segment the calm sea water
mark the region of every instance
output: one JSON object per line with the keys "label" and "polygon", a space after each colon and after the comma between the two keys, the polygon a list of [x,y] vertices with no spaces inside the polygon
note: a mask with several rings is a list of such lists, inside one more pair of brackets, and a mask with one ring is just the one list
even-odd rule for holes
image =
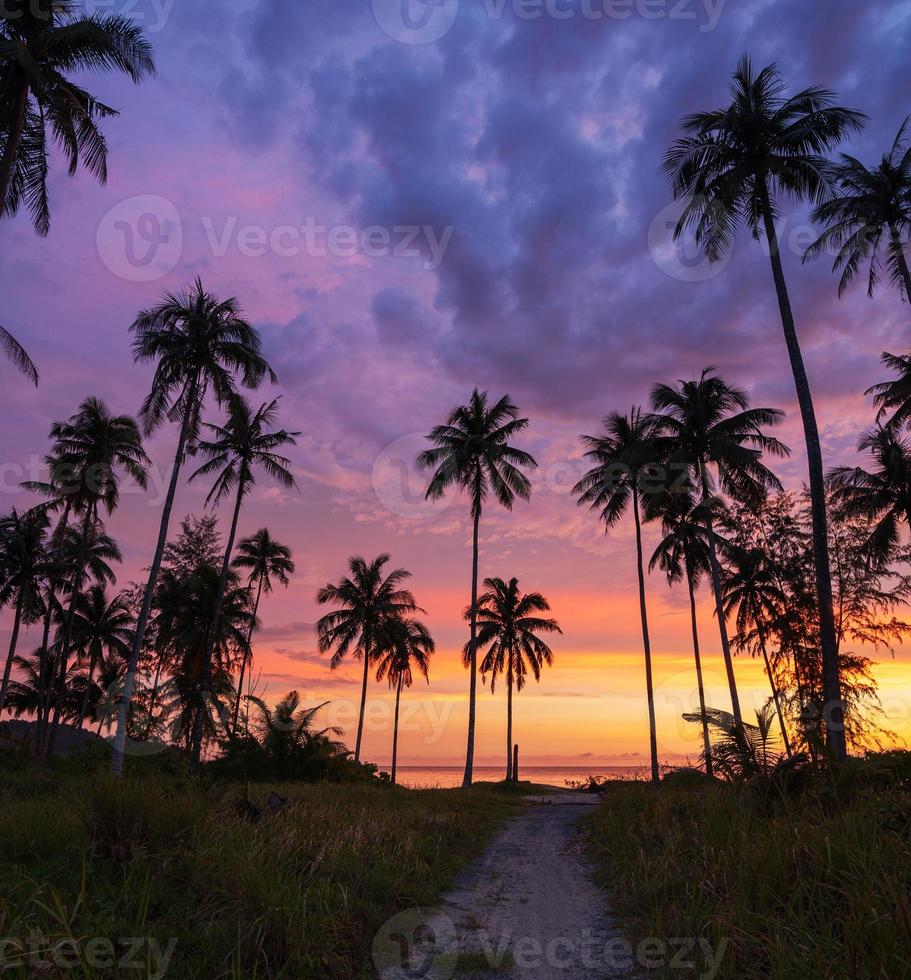
{"label": "calm sea water", "polygon": [[[636,779],[647,778],[649,772],[643,767],[612,766],[572,767],[568,766],[520,766],[520,780],[565,788],[568,782],[586,781],[590,774],[599,779]],[[450,788],[460,786],[463,778],[463,766],[439,767],[398,766],[397,780],[401,785],[417,788]],[[475,766],[474,781],[499,781],[505,777],[504,766]]]}

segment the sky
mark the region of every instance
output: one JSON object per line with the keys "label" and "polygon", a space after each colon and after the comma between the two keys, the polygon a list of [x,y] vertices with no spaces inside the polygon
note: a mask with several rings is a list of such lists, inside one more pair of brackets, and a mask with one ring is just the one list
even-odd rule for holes
{"label": "sky", "polygon": [[[299,493],[259,481],[240,518],[242,535],[265,525],[294,551],[297,570],[290,588],[264,599],[255,650],[259,689],[271,700],[294,688],[350,734],[359,688],[357,663],[331,673],[314,640],[315,590],[343,573],[349,555],[386,553],[413,573],[412,587],[438,643],[430,680],[407,693],[399,758],[408,763],[457,763],[464,753],[468,679],[460,663],[470,580],[470,520],[463,498],[426,505],[413,460],[427,431],[476,388],[511,395],[531,424],[519,444],[538,458],[532,500],[508,513],[490,505],[481,525],[481,575],[517,576],[523,589],[544,591],[565,633],[554,641],[555,665],[516,700],[516,737],[528,762],[638,764],[647,757],[647,723],[631,524],[606,534],[568,495],[583,469],[579,434],[595,432],[604,414],[646,402],[653,383],[693,376],[710,364],[759,404],[788,412],[780,434],[795,454],[775,469],[789,487],[799,487],[807,465],[767,257],[747,235],[715,268],[669,238],[676,207],[659,165],[685,114],[724,103],[737,58],[748,51],[758,65],[778,61],[791,87],[824,84],[871,121],[845,148],[873,164],[890,145],[910,103],[911,3],[887,0],[750,0],[257,0],[97,0],[94,9],[131,16],[149,32],[159,76],[136,88],[120,77],[94,76],[84,83],[122,113],[106,125],[110,174],[105,187],[52,161],[52,234],[38,240],[24,216],[3,227],[2,322],[28,349],[42,370],[39,390],[0,364],[4,392],[2,486],[6,507],[29,502],[17,484],[38,472],[51,421],[70,415],[85,395],[98,395],[119,412],[137,412],[152,372],[131,362],[128,329],[137,312],[200,276],[208,291],[237,298],[259,331],[280,383],[255,397],[281,396],[281,423],[301,433],[291,455]],[[872,301],[860,285],[839,301],[829,261],[800,265],[811,230],[805,211],[784,201],[780,226],[793,302],[817,407],[827,465],[854,462],[857,436],[873,419],[865,388],[883,379],[880,351],[907,351],[909,308],[886,285]],[[655,575],[648,581],[660,753],[668,760],[697,756],[699,732],[679,718],[696,699],[686,596]],[[176,432],[166,427],[147,443],[155,464],[150,494],[128,487],[109,527],[125,553],[120,581],[138,580],[152,553]],[[890,727],[911,738],[911,652],[899,650],[876,668]],[[505,750],[505,698],[479,688],[478,760],[498,763]],[[386,687],[372,683],[364,755],[385,764],[391,744],[391,701]],[[727,706],[717,632],[703,588],[699,612],[710,705]],[[767,685],[756,661],[737,659],[743,701],[759,706]],[[180,487],[174,518],[203,510],[206,485]]]}

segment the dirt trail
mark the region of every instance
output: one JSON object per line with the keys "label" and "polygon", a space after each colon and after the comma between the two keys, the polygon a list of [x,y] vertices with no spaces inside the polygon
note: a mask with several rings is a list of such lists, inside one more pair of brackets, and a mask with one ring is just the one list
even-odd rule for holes
{"label": "dirt trail", "polygon": [[590,868],[584,856],[579,824],[599,799],[591,794],[565,792],[533,798],[535,803],[510,821],[492,842],[482,858],[472,863],[460,878],[454,891],[446,896],[440,910],[454,922],[459,940],[459,968],[454,976],[460,980],[506,977],[516,980],[588,980],[593,977],[630,976],[611,952],[611,943],[623,940],[613,921],[605,894],[593,882]]}

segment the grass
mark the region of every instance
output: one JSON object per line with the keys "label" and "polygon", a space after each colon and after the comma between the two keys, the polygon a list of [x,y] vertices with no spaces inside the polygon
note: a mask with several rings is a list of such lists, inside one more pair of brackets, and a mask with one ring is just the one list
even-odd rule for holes
{"label": "grass", "polygon": [[174,775],[133,775],[120,782],[74,767],[61,773],[20,772],[0,777],[0,974],[32,977],[47,959],[49,976],[100,976],[292,978],[368,976],[372,937],[383,922],[402,909],[432,905],[465,861],[479,852],[500,822],[522,804],[493,784],[468,790],[405,791],[379,785],[306,785],[256,786],[249,798],[260,810],[272,789],[290,800],[285,809],[254,824],[242,815],[243,786],[203,786]]}
{"label": "grass", "polygon": [[817,785],[790,799],[765,800],[748,788],[706,784],[677,785],[615,784],[605,788],[604,805],[591,817],[591,848],[604,883],[627,918],[625,930],[641,944],[653,936],[666,943],[669,937],[687,937],[686,959],[696,963],[693,973],[669,968],[652,976],[708,975],[702,950],[723,954],[717,976],[739,979],[911,977],[911,797],[907,786],[876,787],[863,782],[847,790]]}

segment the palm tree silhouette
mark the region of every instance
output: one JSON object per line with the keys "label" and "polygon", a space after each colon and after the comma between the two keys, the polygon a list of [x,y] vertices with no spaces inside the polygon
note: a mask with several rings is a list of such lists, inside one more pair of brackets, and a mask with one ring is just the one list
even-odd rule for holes
{"label": "palm tree silhouette", "polygon": [[81,729],[89,709],[90,696],[92,692],[96,666],[103,664],[106,655],[116,656],[125,663],[128,658],[132,641],[134,621],[132,612],[124,595],[120,593],[109,599],[103,585],[97,583],[78,597],[73,625],[73,646],[80,651],[82,661],[87,661],[84,693],[76,725],[77,729]]}
{"label": "palm tree silhouette", "polygon": [[885,427],[897,431],[906,427],[911,419],[911,355],[895,355],[884,351],[880,359],[884,365],[897,373],[898,377],[877,384],[868,389],[865,394],[874,396],[874,403],[878,409],[877,424],[892,410],[892,417],[885,423]]}
{"label": "palm tree silhouette", "polygon": [[511,510],[516,496],[526,501],[530,497],[531,483],[521,469],[536,469],[537,463],[531,455],[510,445],[509,441],[527,427],[528,419],[519,417],[519,411],[507,394],[490,406],[487,393],[475,389],[468,403],[453,410],[445,424],[435,427],[426,437],[435,447],[418,454],[417,463],[420,468],[434,470],[426,492],[427,500],[441,499],[449,488],[458,488],[468,495],[473,523],[471,604],[468,664],[470,673],[468,734],[463,786],[468,788],[472,784],[476,717],[477,655],[477,609],[479,546],[479,527],[483,504],[491,492],[505,509]]}
{"label": "palm tree silhouette", "polygon": [[248,639],[249,653],[242,659],[233,719],[233,730],[236,734],[245,672],[252,655],[251,641],[262,593],[270,594],[273,590],[273,579],[286,589],[295,570],[290,548],[274,539],[266,528],[262,528],[252,535],[238,542],[237,554],[232,561],[232,568],[248,571],[247,588],[252,594],[255,586],[255,598],[252,609],[252,617]]}
{"label": "palm tree silhouette", "polygon": [[820,155],[837,145],[848,133],[862,129],[865,115],[834,105],[834,93],[814,86],[786,99],[780,71],[773,63],[756,74],[749,58],[743,57],[734,75],[733,99],[726,107],[689,116],[682,123],[689,135],[677,140],[665,156],[664,171],[673,181],[675,196],[687,199],[675,232],[675,239],[691,228],[711,261],[717,261],[732,247],[739,222],[745,222],[757,241],[765,233],[782,323],[804,429],[808,461],[816,580],[829,744],[836,759],[846,756],[828,544],[824,473],[818,425],[783,268],[776,224],[778,195],[821,202],[829,190],[827,161]]}
{"label": "palm tree silhouette", "polygon": [[[284,447],[296,445],[297,432],[273,429],[277,419],[279,398],[263,404],[255,411],[243,397],[234,395],[229,404],[229,417],[224,425],[206,424],[215,438],[199,442],[195,451],[207,460],[190,477],[190,483],[198,478],[215,474],[215,481],[206,499],[207,506],[217,506],[221,500],[234,493],[234,506],[230,528],[221,569],[218,591],[209,628],[209,636],[203,662],[200,696],[204,700],[207,695],[208,667],[212,646],[217,632],[222,600],[227,581],[241,507],[245,497],[256,484],[255,470],[260,467],[280,486],[289,489],[297,486],[290,469],[290,460],[275,451]],[[192,741],[193,765],[198,766],[202,735],[201,722]]]}
{"label": "palm tree silhouette", "polygon": [[390,689],[395,689],[396,695],[394,714],[391,778],[392,786],[397,784],[397,756],[400,700],[402,689],[412,687],[415,668],[429,684],[429,658],[435,651],[435,643],[426,625],[411,617],[391,619],[382,630],[377,645],[377,671],[376,678],[378,682],[388,679]]}
{"label": "palm tree silhouette", "polygon": [[360,707],[354,759],[360,761],[367,688],[370,666],[374,662],[383,633],[390,622],[406,618],[420,610],[411,591],[400,587],[412,574],[401,567],[384,574],[384,568],[391,559],[390,555],[382,554],[369,564],[362,556],[353,556],[348,562],[350,574],[336,583],[328,583],[317,592],[316,600],[319,605],[329,605],[337,607],[319,619],[315,626],[320,652],[334,651],[329,666],[336,670],[349,654],[361,659],[364,665]]}
{"label": "palm tree silhouette", "polygon": [[14,616],[9,648],[0,686],[0,714],[4,708],[21,625],[39,619],[44,607],[42,589],[49,567],[45,536],[50,522],[45,512],[34,509],[22,514],[14,508],[0,519],[0,606],[13,604]]}
{"label": "palm tree silhouette", "polygon": [[50,210],[47,183],[49,168],[48,131],[68,159],[70,176],[75,174],[81,162],[103,185],[107,178],[107,146],[99,121],[117,115],[117,111],[96,99],[67,76],[86,71],[121,71],[137,83],[156,73],[151,48],[142,31],[128,17],[95,13],[85,16],[73,0],[6,0],[4,14],[0,22],[0,73],[3,79],[4,96],[0,110],[0,131],[6,136],[0,164],[0,218],[15,215],[23,204],[29,211],[36,231],[43,236],[49,232]]}
{"label": "palm tree silhouette", "polygon": [[0,326],[0,348],[9,361],[37,387],[39,379],[38,371],[25,349],[19,343],[6,329]]}
{"label": "palm tree silhouette", "polygon": [[726,556],[727,564],[722,578],[723,606],[726,617],[736,613],[737,645],[748,649],[755,639],[762,656],[787,756],[791,758],[792,750],[781,706],[780,696],[767,649],[767,639],[773,628],[774,623],[780,620],[787,597],[778,584],[778,577],[761,549],[728,548]]}
{"label": "palm tree silhouette", "polygon": [[[542,594],[535,592],[522,594],[514,576],[508,583],[499,578],[485,578],[484,585],[487,590],[478,600],[478,614],[479,624],[477,642],[480,647],[488,646],[480,667],[483,678],[491,675],[491,693],[495,690],[496,676],[505,674],[507,686],[507,721],[506,782],[513,781],[513,687],[518,693],[524,688],[529,671],[539,681],[542,667],[553,663],[553,651],[538,633],[563,633],[556,620],[538,617],[534,614],[549,611],[550,605]],[[470,648],[466,645],[464,653],[467,660]]]}
{"label": "palm tree silhouette", "polygon": [[640,509],[643,476],[656,471],[658,423],[653,417],[643,414],[641,408],[633,407],[628,415],[613,413],[603,420],[604,433],[598,437],[583,436],[583,444],[588,447],[585,457],[595,464],[571,491],[578,497],[578,503],[598,512],[608,531],[620,521],[628,509],[632,509],[635,524],[640,616],[645,658],[650,747],[651,779],[656,783],[660,781],[650,640],[648,624],[644,576]]}
{"label": "palm tree silhouette", "polygon": [[691,625],[698,694],[703,731],[703,751],[706,775],[713,776],[713,770],[702,669],[695,596],[695,590],[703,576],[711,573],[708,540],[702,507],[716,507],[716,501],[710,500],[704,504],[696,498],[692,484],[673,492],[669,490],[648,498],[647,518],[661,520],[663,535],[649,562],[649,573],[658,568],[665,572],[668,584],[672,586],[685,579],[687,583],[691,618]]}
{"label": "palm tree silhouette", "polygon": [[735,721],[743,723],[724,611],[720,569],[711,505],[716,486],[735,500],[760,502],[770,489],[781,490],[779,479],[762,463],[763,452],[783,457],[790,451],[777,440],[764,434],[763,427],[779,424],[785,415],[779,410],[767,408],[750,408],[746,392],[728,384],[709,368],[704,370],[698,380],[678,381],[676,385],[656,384],[652,391],[652,400],[670,472],[680,469],[700,494],[708,547],[710,572],[723,654]]}
{"label": "palm tree silhouette", "polygon": [[873,465],[869,470],[861,467],[840,467],[831,471],[830,480],[837,501],[851,514],[875,520],[867,546],[870,556],[877,562],[889,562],[901,542],[901,529],[903,525],[911,528],[911,445],[894,430],[887,427],[876,426],[864,433],[857,449],[868,454]]}
{"label": "palm tree silhouette", "polygon": [[872,297],[879,282],[884,262],[892,285],[904,291],[905,298],[911,303],[911,274],[902,244],[911,229],[911,148],[906,145],[907,118],[902,125],[889,152],[875,169],[869,169],[853,156],[842,154],[839,163],[831,166],[828,178],[835,190],[831,199],[822,202],[813,212],[812,219],[826,226],[819,238],[805,253],[804,261],[837,249],[832,271],[842,270],[838,292],[840,297],[854,279],[865,261],[869,259],[868,278],[868,295]]}
{"label": "palm tree silhouette", "polygon": [[157,543],[145,587],[119,709],[111,768],[112,776],[122,776],[128,716],[137,670],[168,535],[170,518],[182,463],[198,440],[204,401],[211,390],[217,404],[223,408],[236,392],[235,377],[248,389],[256,389],[266,377],[275,382],[277,378],[262,355],[259,334],[243,317],[237,299],[220,300],[205,291],[198,277],[193,287],[181,293],[167,293],[156,307],[140,312],[132,325],[134,361],[156,363],[151,389],[140,410],[140,420],[147,436],[159,428],[166,420],[180,423],[179,435],[167,493],[162,510]]}

